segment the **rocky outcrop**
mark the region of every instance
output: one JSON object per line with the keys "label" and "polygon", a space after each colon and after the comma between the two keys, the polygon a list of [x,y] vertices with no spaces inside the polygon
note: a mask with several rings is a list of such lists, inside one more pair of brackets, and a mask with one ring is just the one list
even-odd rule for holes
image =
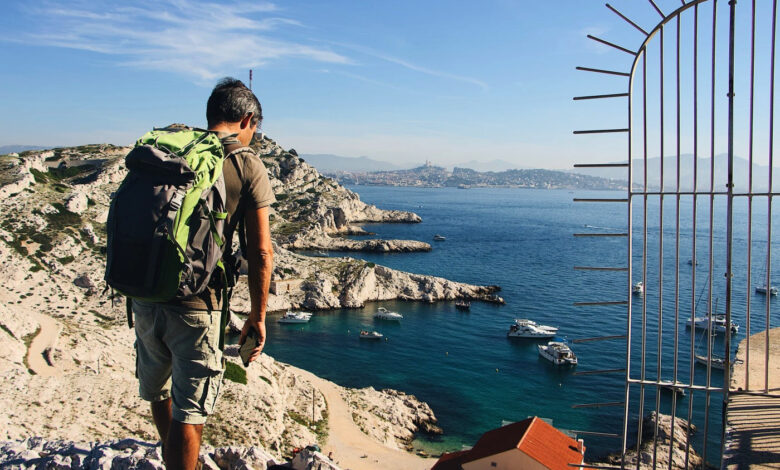
{"label": "rocky outcrop", "polygon": [[[63,440],[47,440],[37,436],[19,441],[0,441],[0,467],[11,469],[39,469],[68,470],[80,468],[97,470],[130,469],[162,470],[166,468],[162,458],[161,448],[159,444],[130,438],[103,442],[78,442]],[[298,452],[291,461],[285,462],[271,455],[261,448],[253,446],[246,447],[232,446],[216,448],[206,445],[201,448],[199,459],[203,470],[230,470],[245,469],[264,470],[288,468],[295,470],[341,470],[327,456],[310,448],[305,448]]]}
{"label": "rocky outcrop", "polygon": [[12,195],[19,193],[35,183],[35,179],[31,170],[40,171],[47,171],[43,164],[45,156],[49,153],[43,153],[22,159],[17,156],[8,156],[0,160],[0,184],[0,201]]}
{"label": "rocky outcrop", "polygon": [[[408,273],[350,258],[315,258],[299,255],[274,244],[275,266],[272,283],[300,280],[299,284],[288,290],[272,291],[268,303],[269,311],[303,308],[311,310],[323,310],[341,308],[361,308],[368,302],[388,300],[402,300],[432,302],[464,299],[485,301],[491,303],[503,304],[504,300],[496,294],[501,289],[497,286],[480,286],[457,282],[438,277]],[[245,314],[249,311],[249,293],[243,279],[235,289],[230,306],[235,312]]]}
{"label": "rocky outcrop", "polygon": [[285,245],[288,249],[305,250],[349,251],[358,252],[423,252],[431,250],[431,245],[424,242],[412,240],[384,240],[380,239],[356,240],[340,237],[332,237],[320,231],[313,230],[308,232],[301,232],[290,237]]}
{"label": "rocky outcrop", "polygon": [[[637,460],[639,460],[639,470],[650,470],[654,468],[693,469],[700,469],[704,468],[702,459],[691,446],[686,460],[686,434],[692,434],[696,431],[696,427],[680,417],[674,418],[674,429],[672,429],[672,420],[670,415],[660,414],[656,417],[656,413],[652,411],[643,420],[642,441],[638,454],[635,448],[628,449],[625,458],[625,468],[637,468]],[[621,465],[621,457],[619,453],[608,457],[605,463],[609,465]],[[657,446],[653,444],[657,418],[658,424]],[[669,462],[670,450],[671,448],[671,467]],[[674,444],[672,445],[672,435]]]}
{"label": "rocky outcrop", "polygon": [[[62,440],[49,441],[37,436],[19,441],[10,441],[0,442],[0,467],[14,469],[51,469],[62,470],[76,468],[103,469],[128,469],[135,468],[164,470],[165,468],[159,444],[133,439],[126,439],[103,442],[77,442]],[[219,470],[250,468],[264,470],[282,463],[263,450],[256,447],[228,447],[216,448],[206,445],[201,449],[200,460],[204,469]]]}
{"label": "rocky outcrop", "polygon": [[73,213],[81,215],[85,212],[88,206],[88,197],[84,192],[80,191],[74,191],[67,199],[65,203],[65,208],[69,211]]}
{"label": "rocky outcrop", "polygon": [[[354,410],[352,414],[353,419],[363,432],[386,445],[393,447],[400,443],[410,450],[414,434],[413,428],[428,434],[442,434],[442,430],[437,425],[437,421],[431,408],[425,403],[420,401],[413,395],[409,395],[403,392],[389,389],[378,391],[371,387],[360,389],[346,389],[342,391],[342,397]],[[383,423],[377,424],[373,416],[379,416],[383,419]]]}
{"label": "rocky outcrop", "polygon": [[[40,434],[55,439],[78,437],[105,441],[120,436],[134,436],[148,442],[156,436],[147,404],[138,398],[133,353],[134,333],[126,328],[124,298],[96,294],[104,291],[105,251],[99,244],[106,239],[105,217],[111,196],[125,172],[121,161],[128,148],[104,146],[88,146],[0,158],[0,165],[13,171],[0,171],[0,190],[26,179],[20,188],[4,192],[0,236],[0,275],[5,289],[0,290],[0,366],[5,388],[0,397],[0,439],[12,440]],[[313,309],[363,306],[367,302],[390,299],[434,301],[465,298],[499,302],[495,287],[463,284],[436,277],[405,273],[351,258],[311,258],[284,248],[292,240],[300,240],[300,227],[313,227],[309,233],[319,240],[347,240],[330,236],[361,231],[354,224],[361,220],[410,222],[419,221],[415,214],[383,211],[360,202],[358,196],[319,174],[294,155],[275,148],[266,159],[276,160],[278,175],[271,178],[274,188],[293,191],[274,208],[275,282],[298,280],[295,289],[270,295],[269,311],[302,306]],[[327,428],[327,405],[322,393],[317,393],[305,372],[263,356],[247,370],[245,384],[240,379],[223,381],[221,397],[203,440],[212,445],[257,445],[273,455],[289,455],[292,449],[321,441]],[[376,391],[359,393],[371,397],[372,406],[360,413],[367,429],[382,429],[375,438],[401,446],[418,430],[436,432],[435,419],[428,408],[404,395]],[[234,308],[248,312],[248,293],[243,283],[236,288]],[[241,370],[235,354],[228,356],[228,369]],[[127,451],[132,455],[145,452],[141,446]],[[314,400],[316,414],[309,414]],[[400,243],[384,249],[400,249]],[[43,341],[51,334],[54,341]]]}

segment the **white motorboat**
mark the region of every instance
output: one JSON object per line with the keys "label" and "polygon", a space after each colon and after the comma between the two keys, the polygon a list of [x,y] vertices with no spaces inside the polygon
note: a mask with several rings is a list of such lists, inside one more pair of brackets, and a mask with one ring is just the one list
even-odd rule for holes
{"label": "white motorboat", "polygon": [[537,324],[536,322],[526,319],[515,319],[515,322],[511,325],[507,333],[507,337],[535,338],[552,338],[557,332],[559,328],[550,326]]}
{"label": "white motorboat", "polygon": [[360,339],[379,339],[383,338],[384,335],[376,331],[372,331],[362,330],[360,333]]}
{"label": "white motorboat", "polygon": [[[717,314],[712,316],[713,331],[716,333],[726,333],[726,317],[722,314]],[[696,317],[693,319],[693,323],[696,329],[710,330],[709,325],[708,317],[704,316],[705,317]],[[739,329],[739,325],[732,321],[730,327],[732,333],[737,333]],[[686,323],[687,327],[691,328],[692,320],[688,319]]]}
{"label": "white motorboat", "polygon": [[577,358],[576,356],[566,343],[552,341],[544,345],[538,345],[537,347],[540,356],[552,362],[556,365],[569,365],[573,366],[577,364]]}
{"label": "white motorboat", "polygon": [[447,238],[439,234],[435,234],[433,238],[434,241],[445,241],[446,239]]}
{"label": "white motorboat", "polygon": [[644,292],[644,285],[642,281],[639,281],[633,285],[632,288],[632,293],[637,294],[643,294]]}
{"label": "white motorboat", "polygon": [[310,319],[313,313],[307,312],[293,312],[288,310],[278,321],[280,323],[307,323]]}
{"label": "white motorboat", "polygon": [[767,290],[769,294],[770,295],[777,296],[778,294],[778,288],[774,286],[770,286],[768,290],[766,285],[762,285],[760,286],[756,286],[755,289],[756,292],[767,295]]}
{"label": "white motorboat", "polygon": [[400,320],[404,318],[400,313],[390,311],[383,307],[379,307],[377,311],[374,315],[374,318],[386,320]]}

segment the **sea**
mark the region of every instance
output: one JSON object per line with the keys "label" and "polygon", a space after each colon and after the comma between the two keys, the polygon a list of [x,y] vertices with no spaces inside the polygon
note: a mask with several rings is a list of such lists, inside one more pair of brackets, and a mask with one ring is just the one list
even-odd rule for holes
{"label": "sea", "polygon": [[[549,420],[558,429],[621,434],[624,407],[607,405],[625,401],[625,340],[574,343],[578,339],[624,334],[627,324],[626,306],[575,306],[579,302],[617,301],[632,297],[632,378],[691,381],[690,354],[705,354],[709,347],[723,355],[723,335],[692,334],[684,322],[695,311],[697,316],[725,312],[726,198],[697,197],[681,196],[679,212],[675,197],[640,199],[633,200],[634,233],[632,282],[645,280],[645,295],[631,295],[626,272],[581,270],[574,267],[626,267],[628,254],[625,237],[574,237],[574,233],[625,233],[628,219],[625,204],[575,202],[574,198],[595,199],[625,197],[625,193],[511,188],[437,188],[350,186],[362,200],[381,208],[416,212],[423,220],[418,224],[364,224],[374,238],[422,240],[433,245],[429,253],[332,253],[328,256],[350,256],[397,269],[475,284],[500,286],[505,305],[472,301],[470,311],[459,311],[452,302],[381,301],[367,304],[364,308],[317,312],[308,324],[281,325],[270,315],[265,353],[346,387],[394,388],[413,395],[431,406],[444,433],[439,436],[418,435],[413,447],[434,454],[473,445],[485,431],[535,415]],[[741,329],[732,339],[731,357],[745,334],[747,304],[750,300],[752,333],[765,329],[767,311],[776,310],[780,301],[747,290],[747,200],[734,203],[732,316]],[[676,415],[691,420],[699,429],[693,436],[693,448],[701,454],[706,440],[707,460],[717,466],[721,453],[722,394],[697,392],[676,399]],[[568,341],[580,361],[575,368],[558,368],[537,354],[538,341],[506,337],[507,329],[517,317],[559,327],[558,340]],[[753,287],[767,270],[767,200],[754,199],[751,226]],[[628,445],[636,442],[641,398],[645,415],[660,401],[662,413],[671,413],[672,394],[649,387],[631,386]],[[582,433],[590,461],[621,448],[621,439]],[[372,316],[380,306],[404,315],[402,322],[377,321]],[[359,340],[361,329],[377,330],[385,335],[382,341]],[[694,366],[693,383],[707,384],[706,366]],[[711,385],[722,386],[723,372],[714,369],[709,377]],[[575,373],[614,369],[618,372],[591,375]],[[778,314],[771,315],[770,326],[780,326]],[[659,313],[663,316],[661,337],[658,341]],[[678,345],[677,368],[674,362],[675,337]],[[435,233],[446,237],[446,241],[432,241]],[[574,407],[597,402],[605,407]],[[679,243],[675,229],[679,215],[680,230]],[[697,223],[696,237],[690,225]]]}

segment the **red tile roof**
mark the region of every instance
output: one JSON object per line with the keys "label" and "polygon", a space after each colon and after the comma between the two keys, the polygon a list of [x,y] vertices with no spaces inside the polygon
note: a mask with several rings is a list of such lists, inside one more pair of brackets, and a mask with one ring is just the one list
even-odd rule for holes
{"label": "red tile roof", "polygon": [[461,463],[467,460],[469,452],[468,450],[462,451],[442,454],[436,463],[430,470],[462,470]]}
{"label": "red tile roof", "polygon": [[[459,455],[458,464],[469,462],[514,449],[518,449],[530,457],[553,470],[572,470],[568,463],[582,463],[582,447],[580,443],[559,431],[549,424],[537,417],[528,419],[486,432],[466,455]],[[437,470],[459,469],[456,467],[433,467]]]}
{"label": "red tile roof", "polygon": [[573,463],[577,464],[582,463],[583,459],[582,453],[584,449],[578,441],[574,440],[539,418],[533,418],[533,422],[520,443],[519,449],[530,457],[553,470],[573,470],[568,464]]}

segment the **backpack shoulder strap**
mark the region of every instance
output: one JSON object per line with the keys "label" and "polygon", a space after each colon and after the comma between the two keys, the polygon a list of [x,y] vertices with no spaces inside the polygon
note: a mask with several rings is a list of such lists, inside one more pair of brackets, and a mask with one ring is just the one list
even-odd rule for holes
{"label": "backpack shoulder strap", "polygon": [[[247,246],[244,214],[245,216],[245,197],[247,193],[247,187],[242,184],[238,203],[236,209],[235,214],[238,218],[236,229],[238,233],[240,250],[243,257],[245,258],[247,254]],[[243,151],[247,150],[252,151],[250,147],[246,146],[239,142],[228,142],[224,147],[226,158],[234,167],[238,176],[240,181],[244,181],[244,174],[242,166],[238,160],[237,155]],[[227,253],[231,260],[231,272],[228,273],[228,279],[230,285],[234,284],[238,276],[238,268],[237,261],[232,255],[232,253]]]}

